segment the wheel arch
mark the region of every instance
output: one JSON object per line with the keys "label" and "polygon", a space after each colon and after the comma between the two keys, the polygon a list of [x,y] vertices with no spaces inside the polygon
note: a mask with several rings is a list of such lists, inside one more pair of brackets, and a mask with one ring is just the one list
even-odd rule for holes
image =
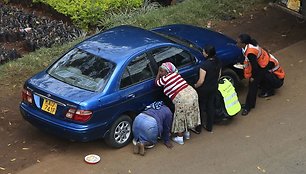
{"label": "wheel arch", "polygon": [[230,77],[232,78],[231,82],[233,83],[235,87],[238,87],[240,83],[240,82],[243,78],[243,70],[239,69],[236,68],[231,65],[232,66],[227,66],[223,68],[222,67],[221,77],[219,78],[226,77]]}

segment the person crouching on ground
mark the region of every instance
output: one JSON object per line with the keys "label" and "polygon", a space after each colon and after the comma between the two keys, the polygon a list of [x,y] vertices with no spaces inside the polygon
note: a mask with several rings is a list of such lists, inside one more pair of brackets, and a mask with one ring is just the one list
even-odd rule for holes
{"label": "person crouching on ground", "polygon": [[267,66],[268,70],[268,73],[265,73],[264,79],[263,80],[260,85],[261,89],[262,88],[261,92],[258,96],[262,98],[268,97],[274,95],[276,89],[281,88],[279,87],[283,86],[285,75],[285,73],[283,69],[280,65],[278,60],[271,54],[270,53],[270,58],[269,62]]}
{"label": "person crouching on ground", "polygon": [[169,108],[165,105],[164,105],[162,101],[158,101],[153,103],[146,107],[146,109],[136,117],[133,123],[132,129],[134,137],[134,142],[135,142],[133,150],[135,154],[145,155],[145,147],[154,146],[157,142],[158,137],[161,137],[163,140],[165,145],[169,148],[173,147],[170,141],[170,132],[172,121],[172,117],[173,115]]}
{"label": "person crouching on ground", "polygon": [[179,144],[184,144],[184,140],[183,135],[186,139],[190,139],[190,134],[189,129],[193,129],[201,124],[197,92],[189,85],[187,83],[181,76],[175,66],[170,62],[164,62],[160,67],[156,79],[156,84],[159,86],[163,86],[165,95],[169,97],[172,101],[175,107],[172,126],[172,132],[178,136],[173,137],[173,141]]}

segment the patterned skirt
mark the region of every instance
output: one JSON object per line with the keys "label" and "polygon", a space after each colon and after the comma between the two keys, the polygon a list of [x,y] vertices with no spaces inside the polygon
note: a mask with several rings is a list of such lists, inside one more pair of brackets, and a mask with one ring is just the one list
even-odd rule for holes
{"label": "patterned skirt", "polygon": [[180,133],[184,132],[189,129],[194,128],[197,126],[201,124],[200,115],[197,91],[196,93],[195,89],[190,86],[188,86],[188,87],[179,92],[175,98],[174,97],[173,102],[175,106],[175,110],[173,118],[172,128],[172,132],[175,133]]}

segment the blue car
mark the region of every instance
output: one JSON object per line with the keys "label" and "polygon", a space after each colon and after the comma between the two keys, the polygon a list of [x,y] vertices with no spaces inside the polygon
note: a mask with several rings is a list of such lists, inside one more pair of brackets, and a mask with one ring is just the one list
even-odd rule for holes
{"label": "blue car", "polygon": [[88,141],[103,138],[110,146],[118,148],[123,147],[131,141],[132,137],[131,127],[133,118],[143,110],[145,106],[153,101],[165,98],[160,88],[155,86],[155,77],[160,64],[169,60],[179,69],[179,73],[192,85],[196,82],[200,65],[205,59],[202,54],[203,47],[207,44],[215,45],[219,57],[223,63],[223,76],[230,79],[234,84],[239,81],[239,72],[232,66],[237,62],[241,62],[242,56],[241,49],[235,46],[235,41],[219,33],[199,27],[188,25],[177,24],[165,26],[148,30],[132,26],[119,26],[97,34],[79,43],[65,53],[49,67],[35,75],[26,81],[22,93],[23,98],[19,107],[24,119],[40,129],[65,138],[76,141]]}

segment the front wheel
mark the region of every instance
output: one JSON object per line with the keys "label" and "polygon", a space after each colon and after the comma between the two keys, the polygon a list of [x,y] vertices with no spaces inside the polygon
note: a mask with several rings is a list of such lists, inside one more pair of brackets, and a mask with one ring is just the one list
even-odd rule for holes
{"label": "front wheel", "polygon": [[240,79],[236,72],[233,70],[229,68],[227,68],[222,71],[220,79],[224,79],[225,78],[229,80],[233,85],[235,87],[237,87],[240,81]]}
{"label": "front wheel", "polygon": [[131,141],[132,137],[132,121],[130,117],[126,115],[123,115],[117,119],[113,124],[111,127],[109,135],[106,138],[106,143],[112,147],[119,148],[123,147],[129,143]]}

